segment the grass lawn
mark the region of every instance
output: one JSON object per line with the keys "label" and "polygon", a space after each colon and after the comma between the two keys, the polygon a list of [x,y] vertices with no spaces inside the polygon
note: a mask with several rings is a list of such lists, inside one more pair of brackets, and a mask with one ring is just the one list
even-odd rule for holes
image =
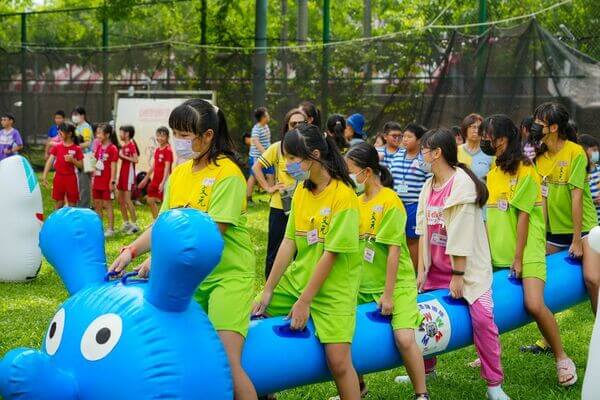
{"label": "grass lawn", "polygon": [[[564,389],[558,386],[553,359],[549,356],[533,356],[520,353],[518,349],[520,345],[533,342],[539,335],[534,323],[501,336],[503,352],[502,358],[506,376],[505,391],[514,399],[579,399],[581,395],[581,384],[587,357],[588,344],[594,320],[587,302],[557,315],[565,347],[577,365],[580,380],[574,388]],[[39,348],[48,323],[67,295],[62,283],[52,268],[44,261],[40,275],[34,281],[24,284],[0,283],[0,356],[12,348],[22,346]],[[428,385],[433,399],[482,399],[485,395],[485,384],[479,377],[478,371],[466,367],[467,363],[476,357],[473,346],[438,357],[438,377]],[[257,257],[257,290],[264,282],[262,270],[265,256],[268,207],[265,197],[261,201],[249,209],[250,231]],[[397,385],[393,381],[394,376],[405,372],[402,367],[391,371],[371,374],[366,377],[370,390],[369,399],[413,398],[411,388]],[[333,383],[324,383],[281,392],[279,398],[283,400],[300,399],[325,399],[336,394]],[[106,242],[107,259],[112,262],[120,247],[132,241],[132,236],[117,234]],[[146,206],[138,208],[138,216],[141,226],[147,227],[151,222],[151,215]],[[54,207],[48,190],[43,189],[45,213],[47,217]],[[116,228],[121,226],[120,212],[116,211]],[[66,248],[74,244],[65,242]]]}

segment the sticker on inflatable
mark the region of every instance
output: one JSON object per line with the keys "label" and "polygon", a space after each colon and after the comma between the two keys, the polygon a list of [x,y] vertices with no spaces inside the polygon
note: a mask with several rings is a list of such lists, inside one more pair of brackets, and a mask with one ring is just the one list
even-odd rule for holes
{"label": "sticker on inflatable", "polygon": [[423,351],[424,356],[444,351],[447,347],[450,341],[452,328],[448,314],[444,308],[438,300],[433,299],[418,304],[419,309],[424,319],[416,334],[416,339]]}

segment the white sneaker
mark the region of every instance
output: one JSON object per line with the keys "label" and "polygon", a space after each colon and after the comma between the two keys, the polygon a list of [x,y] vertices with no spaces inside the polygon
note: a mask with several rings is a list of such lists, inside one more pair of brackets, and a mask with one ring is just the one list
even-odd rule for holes
{"label": "white sneaker", "polygon": [[106,229],[104,233],[104,237],[106,238],[114,236],[115,233],[113,229]]}
{"label": "white sneaker", "polygon": [[510,400],[510,397],[505,393],[500,385],[492,387],[488,387],[486,396],[488,400]]}
{"label": "white sneaker", "polygon": [[125,232],[128,234],[134,234],[139,232],[140,230],[139,226],[137,224],[133,223],[129,223],[129,229]]}
{"label": "white sneaker", "polygon": [[[395,377],[394,382],[400,384],[412,384],[412,383],[409,376],[407,375],[400,375]],[[437,375],[436,370],[434,370],[426,374],[426,381],[427,383],[430,379],[434,379]]]}
{"label": "white sneaker", "polygon": [[127,221],[123,223],[121,230],[121,232],[126,233],[131,229],[132,225],[129,221]]}

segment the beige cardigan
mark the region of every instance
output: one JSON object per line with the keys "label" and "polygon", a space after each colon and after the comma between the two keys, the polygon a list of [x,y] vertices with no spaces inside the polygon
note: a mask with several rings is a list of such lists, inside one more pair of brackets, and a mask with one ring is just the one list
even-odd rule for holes
{"label": "beige cardigan", "polygon": [[[447,236],[446,254],[466,257],[466,264],[463,295],[465,300],[472,304],[492,286],[492,269],[491,258],[486,229],[483,219],[482,210],[476,203],[476,188],[474,183],[467,173],[460,168],[456,168],[456,173],[450,195],[445,202],[443,212]],[[416,220],[416,233],[424,238],[420,241],[423,245],[420,251],[425,267],[425,276],[428,273],[431,263],[427,233],[426,207],[431,191],[433,178],[429,178],[424,185],[419,198]]]}

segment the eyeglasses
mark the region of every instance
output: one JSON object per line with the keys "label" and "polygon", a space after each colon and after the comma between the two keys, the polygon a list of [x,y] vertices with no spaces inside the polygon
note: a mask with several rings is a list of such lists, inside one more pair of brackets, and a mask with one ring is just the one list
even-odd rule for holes
{"label": "eyeglasses", "polygon": [[306,121],[302,120],[304,121],[290,121],[289,124],[290,128],[294,129],[297,125],[302,123],[306,123]]}
{"label": "eyeglasses", "polygon": [[398,140],[403,138],[403,135],[389,135],[387,136],[393,139]]}

